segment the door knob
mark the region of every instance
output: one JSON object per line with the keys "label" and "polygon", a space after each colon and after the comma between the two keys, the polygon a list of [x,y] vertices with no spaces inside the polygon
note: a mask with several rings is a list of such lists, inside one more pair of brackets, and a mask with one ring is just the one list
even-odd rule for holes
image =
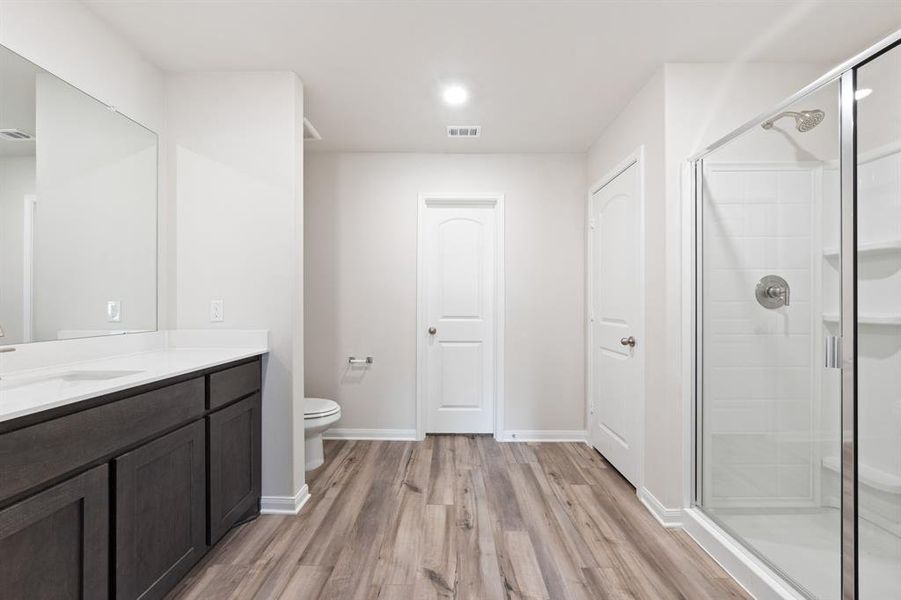
{"label": "door knob", "polygon": [[429,327],[428,329],[428,333],[431,335],[435,335],[437,333],[437,329],[434,327]]}
{"label": "door knob", "polygon": [[620,339],[620,343],[624,346],[628,346],[634,348],[636,344],[636,339],[632,336],[628,336],[630,337],[624,337]]}

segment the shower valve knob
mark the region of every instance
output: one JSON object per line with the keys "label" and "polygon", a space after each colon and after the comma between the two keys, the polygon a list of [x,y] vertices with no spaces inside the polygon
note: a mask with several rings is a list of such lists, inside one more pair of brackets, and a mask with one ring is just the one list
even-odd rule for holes
{"label": "shower valve knob", "polygon": [[784,278],[776,275],[767,275],[758,282],[755,291],[755,295],[759,304],[765,308],[769,309],[773,309],[790,306],[790,286]]}

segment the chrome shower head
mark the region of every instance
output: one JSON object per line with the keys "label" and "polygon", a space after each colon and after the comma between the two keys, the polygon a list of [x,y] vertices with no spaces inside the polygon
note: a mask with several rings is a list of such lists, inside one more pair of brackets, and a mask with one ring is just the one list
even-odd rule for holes
{"label": "chrome shower head", "polygon": [[825,117],[825,112],[818,109],[804,110],[799,112],[791,111],[785,111],[762,123],[762,128],[766,130],[771,129],[776,121],[784,117],[789,116],[794,118],[796,129],[800,132],[807,132],[813,129],[823,121]]}

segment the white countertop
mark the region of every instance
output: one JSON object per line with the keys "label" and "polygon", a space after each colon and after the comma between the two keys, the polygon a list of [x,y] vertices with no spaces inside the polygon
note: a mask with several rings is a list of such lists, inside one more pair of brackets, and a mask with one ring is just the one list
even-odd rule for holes
{"label": "white countertop", "polygon": [[0,380],[0,422],[96,397],[267,353],[268,349],[264,344],[240,347],[165,347],[126,354],[102,357],[3,374]]}

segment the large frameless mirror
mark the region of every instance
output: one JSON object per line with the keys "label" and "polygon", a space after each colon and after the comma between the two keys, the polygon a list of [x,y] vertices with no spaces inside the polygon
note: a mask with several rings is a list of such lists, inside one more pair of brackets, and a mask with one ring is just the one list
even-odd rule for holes
{"label": "large frameless mirror", "polygon": [[0,47],[0,326],[3,332],[0,345],[153,330],[157,327],[157,140],[156,134],[7,49]]}

